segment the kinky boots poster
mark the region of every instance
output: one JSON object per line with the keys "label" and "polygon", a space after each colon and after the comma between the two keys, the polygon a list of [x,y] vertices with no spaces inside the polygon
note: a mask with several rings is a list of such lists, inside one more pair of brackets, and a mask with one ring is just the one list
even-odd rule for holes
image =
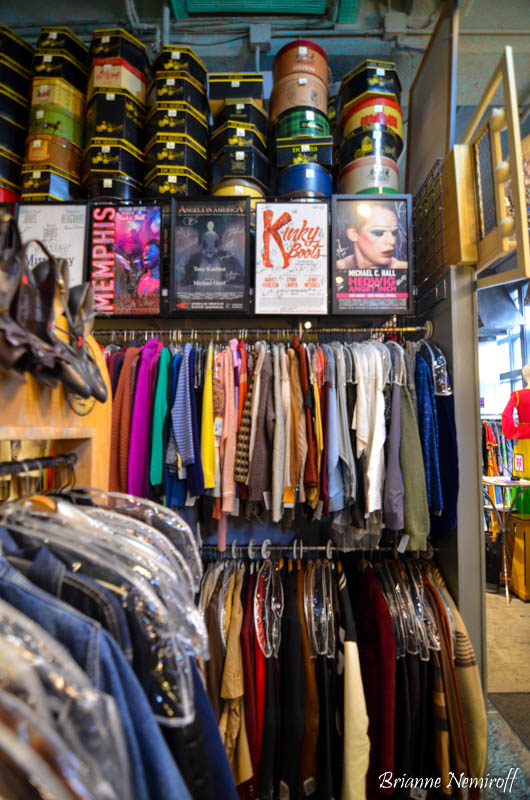
{"label": "kinky boots poster", "polygon": [[256,262],[255,285],[255,313],[260,314],[326,314],[328,309],[328,203],[290,203],[258,203],[256,211]]}

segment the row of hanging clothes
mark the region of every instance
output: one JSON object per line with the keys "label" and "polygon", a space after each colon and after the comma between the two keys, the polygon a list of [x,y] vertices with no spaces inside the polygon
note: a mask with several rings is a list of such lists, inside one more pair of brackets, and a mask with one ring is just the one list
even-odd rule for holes
{"label": "row of hanging clothes", "polygon": [[[240,797],[266,800],[308,797],[357,800],[413,796],[393,778],[441,778],[441,795],[452,796],[451,773],[481,778],[487,762],[487,718],[478,669],[464,623],[434,562],[407,557],[387,558],[382,550],[369,561],[356,552],[328,558],[308,549],[305,559],[278,556],[259,562],[217,554],[204,570],[198,604],[204,611],[211,657],[201,667]],[[479,797],[480,792],[471,790],[469,797]]]}
{"label": "row of hanging clothes", "polygon": [[[504,436],[502,428],[501,415],[495,416],[482,417],[481,423],[482,465],[482,474],[489,477],[501,476],[511,478],[513,473],[513,450],[514,442]],[[494,513],[485,504],[484,509],[484,531],[489,533],[496,539],[498,532],[498,522]],[[487,562],[490,557],[494,565],[491,569],[494,574],[497,570],[497,562],[500,556],[498,550],[488,538],[486,542]],[[503,498],[501,487],[487,486],[487,493],[491,502],[496,505],[502,504]]]}
{"label": "row of hanging clothes", "polygon": [[458,486],[458,460],[452,391],[444,353],[431,341],[399,343],[370,340],[350,343],[331,341],[306,342],[290,332],[286,341],[251,341],[242,337],[202,345],[195,341],[165,343],[154,337],[141,346],[109,344],[104,349],[113,389],[112,445],[110,489],[160,499],[173,508],[198,505],[200,517],[215,521],[219,550],[225,549],[227,528],[236,518],[268,520],[286,532],[292,529],[298,509],[308,518],[328,521],[334,541],[344,549],[377,547],[384,528],[405,533],[409,549],[426,550],[427,534],[455,529]]}
{"label": "row of hanging clothes", "polygon": [[500,415],[495,417],[492,416],[482,417],[482,450],[483,474],[487,476],[500,476],[511,477],[513,473],[513,440],[505,438],[502,428],[501,419]]}
{"label": "row of hanging clothes", "polygon": [[[194,800],[237,797],[230,767],[196,660],[208,657],[208,638],[203,616],[195,601],[203,571],[197,538],[191,528],[173,511],[144,499],[96,490],[70,490],[62,494],[36,494],[3,504],[0,510],[0,796],[6,800]],[[20,471],[25,462],[2,466],[2,473]]]}

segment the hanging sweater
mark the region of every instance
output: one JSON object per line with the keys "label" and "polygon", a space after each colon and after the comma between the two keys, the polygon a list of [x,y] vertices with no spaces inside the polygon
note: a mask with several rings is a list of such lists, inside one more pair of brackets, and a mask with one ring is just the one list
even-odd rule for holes
{"label": "hanging sweater", "polygon": [[250,464],[248,481],[249,493],[249,500],[260,503],[263,499],[263,493],[271,489],[271,475],[274,429],[273,371],[271,354],[266,351],[263,355],[261,370],[260,389],[257,407],[254,448]]}
{"label": "hanging sweater", "polygon": [[188,342],[185,346],[182,362],[178,376],[176,397],[171,413],[176,444],[182,459],[183,467],[195,462],[195,454],[193,440],[193,432],[191,422],[191,398],[189,382],[189,358],[192,347]]}
{"label": "hanging sweater", "polygon": [[141,360],[138,373],[131,424],[129,447],[127,487],[127,493],[142,497],[147,496],[146,473],[150,427],[149,423],[151,414],[151,400],[152,388],[150,384],[151,368],[153,361],[157,360],[163,347],[162,343],[156,339],[151,339],[142,349]]}
{"label": "hanging sweater", "polygon": [[430,524],[425,475],[421,445],[416,419],[408,387],[401,386],[401,428],[400,463],[404,489],[404,532],[409,535],[408,549],[415,550],[425,550]]}
{"label": "hanging sweater", "polygon": [[234,385],[234,372],[232,352],[230,348],[226,348],[223,354],[223,382],[225,398],[223,428],[221,443],[222,477],[222,512],[229,515],[234,510],[235,488],[234,471],[236,451],[236,415]]}
{"label": "hanging sweater", "polygon": [[439,589],[445,603],[451,610],[456,630],[456,638],[454,656],[454,665],[468,742],[471,768],[471,777],[482,777],[486,771],[488,741],[486,708],[479,671],[474,652],[467,630],[460,613],[449,592],[438,567],[430,565],[430,574],[434,584]]}
{"label": "hanging sweater", "polygon": [[426,476],[427,496],[430,511],[434,514],[440,514],[443,509],[443,504],[440,473],[439,452],[439,437],[437,411],[434,390],[432,371],[422,355],[418,352],[416,359],[415,379],[418,409],[418,425],[422,448]]}
{"label": "hanging sweater", "polygon": [[171,354],[168,348],[164,348],[160,354],[158,369],[158,376],[153,410],[151,455],[150,466],[150,482],[153,487],[160,486],[163,480],[164,452],[164,429],[168,408],[168,382]]}
{"label": "hanging sweater", "polygon": [[282,343],[279,347],[279,354],[281,373],[281,391],[282,407],[284,422],[284,461],[283,484],[283,490],[285,493],[286,487],[291,487],[291,397],[289,373],[289,360]]}
{"label": "hanging sweater", "polygon": [[280,522],[282,515],[282,505],[284,485],[285,439],[285,425],[282,400],[282,391],[280,357],[279,345],[273,345],[273,372],[274,394],[274,414],[275,418],[272,471],[272,522]]}
{"label": "hanging sweater", "polygon": [[294,447],[294,460],[292,450],[291,461],[291,477],[293,489],[299,488],[299,502],[305,502],[305,490],[304,483],[305,465],[308,451],[308,447],[305,416],[299,369],[299,359],[294,349],[290,348],[288,352],[290,371],[292,420],[291,425],[291,440]]}
{"label": "hanging sweater", "polygon": [[252,407],[254,391],[254,382],[253,359],[251,355],[247,362],[248,388],[244,404],[239,432],[236,447],[236,454],[234,475],[237,482],[245,484],[248,478],[250,441],[252,418]]}
{"label": "hanging sweater", "polygon": [[305,428],[307,444],[307,455],[305,464],[303,481],[306,490],[317,486],[316,455],[316,444],[310,405],[308,401],[309,383],[307,356],[306,350],[302,344],[298,335],[293,337],[293,348],[298,355],[300,384],[303,401],[303,408],[305,419]]}
{"label": "hanging sweater", "polygon": [[211,341],[207,350],[203,393],[201,427],[201,435],[200,446],[204,477],[204,485],[205,489],[213,489],[215,485],[216,457],[215,450],[214,422],[213,409],[213,375],[214,353],[213,343]]}
{"label": "hanging sweater", "polygon": [[132,405],[132,399],[134,391],[132,364],[140,352],[140,348],[131,347],[126,350],[123,365],[117,387],[112,410],[111,453],[109,484],[110,491],[126,493],[127,489],[127,467]]}

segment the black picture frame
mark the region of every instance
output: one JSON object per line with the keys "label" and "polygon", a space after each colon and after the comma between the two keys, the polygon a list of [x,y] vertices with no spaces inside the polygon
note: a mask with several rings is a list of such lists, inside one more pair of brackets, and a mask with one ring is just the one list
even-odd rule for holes
{"label": "black picture frame", "polygon": [[[52,220],[53,209],[64,214],[73,208],[85,208],[85,218],[83,228],[81,250],[78,265],[74,268],[66,249],[56,248],[45,233],[30,237],[39,239],[50,252],[54,256],[67,259],[69,263],[69,280],[70,286],[74,286],[85,281],[88,240],[88,209],[86,201],[74,201],[70,202],[54,201],[39,203],[17,201],[15,216],[22,238],[24,242],[24,232],[21,228],[22,223],[21,216],[21,209],[42,209],[41,213],[46,218],[45,223],[49,226],[54,223],[60,227],[61,222]],[[57,242],[66,244],[65,228],[61,227],[61,236],[57,236]],[[43,252],[39,251],[41,260],[45,257]],[[35,266],[30,262],[29,267]]]}
{"label": "black picture frame", "polygon": [[[412,196],[403,194],[358,194],[354,195],[332,195],[331,295],[333,315],[363,316],[406,315],[413,313],[412,214]],[[357,229],[363,218],[369,219],[374,203],[385,209],[385,213],[377,216],[376,221],[382,231],[387,227],[388,211],[392,211],[396,217],[396,228],[391,228],[397,232],[389,237],[384,235],[378,248],[376,238],[353,241]],[[380,259],[371,266],[356,266],[356,251],[358,258],[369,262],[371,258]],[[341,209],[347,206],[349,212],[346,217]],[[401,266],[404,259],[406,255],[406,269]],[[372,284],[365,283],[367,278],[372,280]],[[373,287],[372,294],[367,290]],[[347,265],[350,258],[351,266]]]}
{"label": "black picture frame", "polygon": [[[91,282],[94,290],[94,310],[97,317],[161,317],[164,292],[164,256],[165,252],[164,203],[160,198],[143,198],[138,200],[113,201],[91,200],[88,205],[86,280]],[[136,230],[136,241],[131,241],[117,259],[115,249],[117,242],[112,240],[112,232],[117,236],[116,228],[111,225],[116,222],[117,213],[124,216],[136,209],[146,209],[145,215],[139,213],[130,230]],[[143,251],[146,245],[158,244],[158,278],[151,278],[149,271],[143,267]],[[159,230],[149,229],[156,218],[149,220],[147,209],[158,208]],[[144,276],[146,288],[151,281],[151,288],[138,291]],[[117,209],[113,217],[105,209]],[[116,293],[116,280],[120,285],[120,291]],[[99,210],[99,218],[94,218],[95,210]],[[152,289],[158,279],[158,288]],[[106,248],[106,252],[95,248]],[[128,298],[133,298],[133,302],[128,302]],[[97,230],[101,234],[96,238]]]}
{"label": "black picture frame", "polygon": [[[199,197],[195,198],[173,198],[171,216],[170,277],[168,310],[170,315],[176,317],[188,315],[209,316],[248,316],[250,312],[250,201],[248,197]],[[240,271],[242,279],[235,284],[238,288],[234,290],[235,297],[223,297],[222,283],[216,291],[207,281],[222,278],[228,268],[229,272]],[[228,228],[236,219],[242,221],[241,229],[244,239],[243,243],[232,253],[223,246],[223,237],[229,237]],[[204,282],[202,290],[191,282],[194,272],[198,282],[201,278]],[[204,248],[209,232],[213,250],[206,252]],[[222,228],[215,229],[215,219],[225,222]],[[190,231],[189,242],[184,243],[185,229]],[[211,229],[207,226],[213,221]],[[198,258],[198,264],[192,263]],[[219,258],[218,252],[224,253]]]}
{"label": "black picture frame", "polygon": [[[0,201],[0,214],[5,222],[7,221],[5,217],[9,218],[16,221],[16,210],[17,202]],[[10,225],[8,230],[4,231],[4,234],[0,234],[0,247],[13,247],[13,236],[14,232],[12,227]]]}

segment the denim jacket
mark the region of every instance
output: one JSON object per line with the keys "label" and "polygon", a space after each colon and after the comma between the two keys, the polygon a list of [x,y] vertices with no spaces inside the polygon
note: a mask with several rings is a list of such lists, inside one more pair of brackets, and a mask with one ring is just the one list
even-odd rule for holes
{"label": "denim jacket", "polygon": [[107,589],[88,576],[72,572],[45,547],[16,550],[10,558],[11,564],[22,572],[32,583],[101,624],[113,637],[129,662],[132,663],[133,653],[130,633],[125,612],[117,598]]}
{"label": "denim jacket", "polygon": [[19,572],[11,567],[4,557],[0,557],[0,597],[39,624],[69,651],[76,662],[84,669],[96,688],[114,696],[120,714],[128,747],[135,800],[190,800],[190,796],[162,735],[143,691],[132,669],[112,637],[97,623],[33,585]]}

